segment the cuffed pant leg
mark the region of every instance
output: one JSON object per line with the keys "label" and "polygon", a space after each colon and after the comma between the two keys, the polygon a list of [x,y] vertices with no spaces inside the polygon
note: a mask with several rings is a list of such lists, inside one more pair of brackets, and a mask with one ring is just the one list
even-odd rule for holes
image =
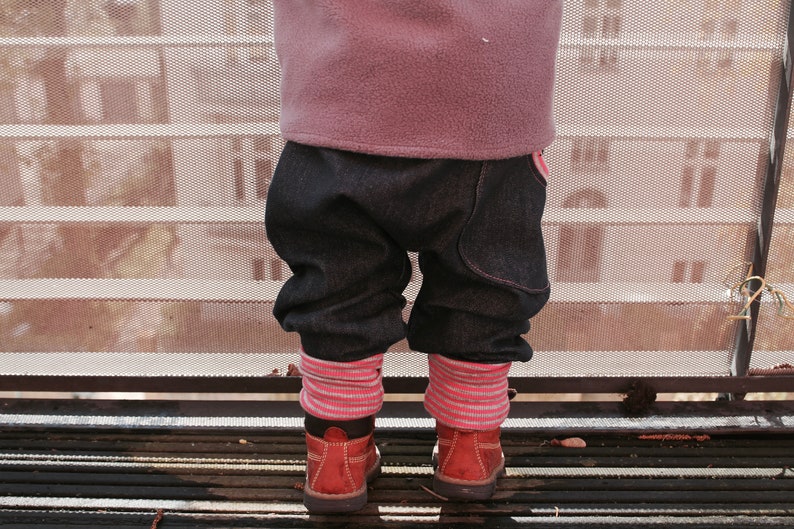
{"label": "cuffed pant leg", "polygon": [[285,330],[299,332],[304,350],[313,357],[338,362],[360,360],[383,352],[406,335],[401,312],[405,302],[402,292],[410,279],[411,265],[407,255],[353,198],[350,190],[356,188],[359,170],[349,153],[306,146],[289,142],[284,149],[269,190],[266,214],[266,227],[269,240],[278,254],[291,268],[293,275],[282,288],[274,306],[274,314]]}
{"label": "cuffed pant leg", "polygon": [[419,262],[423,275],[423,283],[414,305],[408,325],[408,340],[412,349],[464,361],[494,363],[529,360],[534,352],[522,336],[530,330],[529,320],[548,302],[549,294],[545,249],[540,224],[545,202],[545,181],[534,164],[532,156],[483,162],[479,177],[475,182],[467,182],[473,187],[472,208],[464,223],[457,227],[457,236],[438,240],[419,254]]}

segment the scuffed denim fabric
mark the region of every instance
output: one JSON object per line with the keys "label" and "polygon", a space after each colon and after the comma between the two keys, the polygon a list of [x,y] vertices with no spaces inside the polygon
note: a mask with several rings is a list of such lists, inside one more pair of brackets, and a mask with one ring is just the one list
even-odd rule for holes
{"label": "scuffed denim fabric", "polygon": [[[288,142],[278,163],[268,195],[266,214],[267,235],[275,250],[294,272],[275,300],[274,314],[285,330],[299,332],[304,350],[311,356],[332,361],[354,361],[383,352],[406,336],[411,349],[471,362],[492,363],[530,360],[533,351],[521,335],[529,331],[529,320],[546,304],[550,292],[540,223],[546,196],[546,180],[530,155],[503,160],[479,161],[399,158],[361,154]],[[418,252],[423,281],[407,324],[403,321],[404,290],[412,275],[407,251]]]}

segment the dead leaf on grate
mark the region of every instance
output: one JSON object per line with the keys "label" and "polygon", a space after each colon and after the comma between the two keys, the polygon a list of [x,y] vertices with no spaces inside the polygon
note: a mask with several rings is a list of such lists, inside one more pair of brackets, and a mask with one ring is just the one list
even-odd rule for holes
{"label": "dead leaf on grate", "polygon": [[293,486],[294,489],[299,491],[303,491],[304,489],[304,484],[301,482],[296,482]]}
{"label": "dead leaf on grate", "polygon": [[586,448],[587,444],[583,439],[576,437],[560,439],[553,439],[549,442],[551,446],[558,446],[568,448]]}

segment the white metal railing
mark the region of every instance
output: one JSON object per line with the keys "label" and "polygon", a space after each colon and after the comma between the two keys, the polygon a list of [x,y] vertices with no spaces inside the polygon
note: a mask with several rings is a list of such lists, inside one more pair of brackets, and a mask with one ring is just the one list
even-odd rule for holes
{"label": "white metal railing", "polygon": [[[0,280],[0,300],[65,300],[69,299],[150,301],[155,302],[180,301],[231,302],[273,302],[284,282],[272,281],[186,279],[161,279],[157,278],[137,279],[96,279],[44,278],[40,279],[10,279]],[[602,303],[729,303],[732,299],[727,287],[711,284],[702,284],[610,282],[594,283],[573,283],[555,282],[550,299],[555,302]],[[415,289],[407,289],[405,295],[408,301],[413,301],[416,295]]]}
{"label": "white metal railing", "polygon": [[[263,224],[264,206],[232,207],[165,206],[142,207],[37,206],[0,206],[0,223],[50,224],[55,223],[134,223],[149,224],[162,223],[195,224],[246,223]],[[543,221],[545,225],[571,225],[580,224],[658,226],[667,225],[742,225],[754,223],[758,216],[748,208],[550,208],[545,211]],[[782,225],[794,225],[794,210],[778,210],[779,217],[776,221]]]}
{"label": "white metal railing", "polygon": [[[190,33],[184,34],[141,36],[76,36],[54,37],[0,37],[0,47],[24,48],[37,47],[118,47],[122,48],[147,46],[154,47],[192,47],[250,45],[272,44],[273,40],[271,35],[227,35]],[[764,51],[776,52],[781,50],[781,43],[779,39],[762,35],[742,36],[733,40],[703,40],[691,35],[672,36],[668,34],[641,32],[626,33],[617,38],[582,37],[580,32],[563,32],[560,39],[560,48],[598,47],[651,50],[701,50]]]}
{"label": "white metal railing", "polygon": [[[278,122],[247,122],[228,124],[202,123],[171,123],[68,125],[34,124],[0,124],[0,138],[27,140],[37,139],[41,140],[67,138],[94,139],[165,138],[200,138],[250,136],[279,134]],[[656,126],[596,125],[560,123],[557,128],[557,139],[583,137],[604,137],[617,140],[643,140],[647,141],[688,140],[694,138],[705,138],[735,142],[758,142],[768,140],[768,130],[755,128],[674,126]]]}
{"label": "white metal railing", "polygon": [[[25,376],[160,377],[263,377],[278,367],[280,376],[286,374],[289,364],[297,364],[299,360],[298,352],[232,353],[204,352],[134,352],[104,351],[100,353],[75,351],[61,352],[0,352],[0,376]],[[532,362],[512,364],[510,376],[608,376],[729,376],[728,352],[721,350],[676,351],[663,350],[648,352],[636,351],[549,351],[538,351]],[[390,377],[427,377],[426,354],[396,349],[384,356],[384,375]],[[653,355],[656,360],[651,367],[637,367],[638,359],[645,354]]]}
{"label": "white metal railing", "polygon": [[0,125],[0,138],[24,140],[45,140],[67,138],[91,139],[182,138],[215,138],[241,136],[274,135],[279,134],[278,122],[251,122],[249,123],[219,124],[208,123],[126,124],[77,125],[20,124]]}
{"label": "white metal railing", "polygon": [[283,282],[272,281],[169,279],[148,278],[144,279],[79,279],[46,278],[42,279],[22,279],[0,280],[0,300],[46,300],[69,299],[149,301],[210,301],[259,302],[274,301]]}
{"label": "white metal railing", "polygon": [[20,48],[41,47],[116,47],[124,48],[148,46],[161,47],[195,47],[218,46],[251,45],[269,44],[273,42],[272,35],[225,35],[213,33],[204,35],[192,33],[190,34],[183,34],[148,36],[76,36],[54,37],[0,37],[0,47]]}
{"label": "white metal railing", "polygon": [[681,38],[685,35],[672,36],[665,34],[646,32],[626,32],[616,38],[604,37],[583,37],[581,33],[575,32],[562,32],[560,39],[560,47],[564,50],[568,48],[608,48],[650,50],[701,50],[762,51],[779,52],[782,46],[777,34],[771,38],[760,35],[748,36],[744,35],[732,40],[705,40],[698,38],[698,34],[686,35],[690,38]]}

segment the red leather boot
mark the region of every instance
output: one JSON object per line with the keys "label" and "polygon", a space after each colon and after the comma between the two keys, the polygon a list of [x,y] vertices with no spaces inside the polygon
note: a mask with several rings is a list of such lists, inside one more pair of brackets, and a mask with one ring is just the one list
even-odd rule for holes
{"label": "red leather boot", "polygon": [[484,431],[453,429],[437,422],[436,431],[438,436],[437,453],[437,466],[434,477],[433,489],[437,494],[452,499],[475,500],[485,500],[490,498],[495,491],[497,478],[504,474],[504,458],[500,442],[500,428]]}
{"label": "red leather boot", "polygon": [[344,430],[335,426],[327,429],[322,438],[306,433],[306,441],[308,450],[304,491],[304,504],[310,513],[341,513],[357,511],[367,504],[367,484],[380,474],[380,454],[374,442],[374,433],[350,440]]}

